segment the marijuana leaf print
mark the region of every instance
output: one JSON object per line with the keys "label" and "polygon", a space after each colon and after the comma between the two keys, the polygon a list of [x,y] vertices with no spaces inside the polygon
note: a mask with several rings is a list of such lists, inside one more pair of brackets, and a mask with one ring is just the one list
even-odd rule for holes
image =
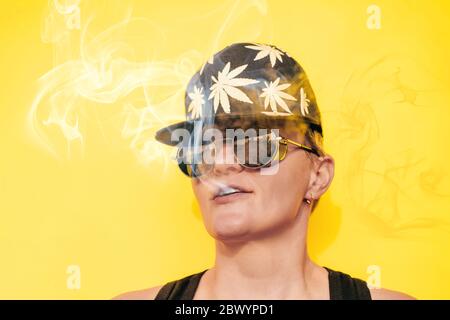
{"label": "marijuana leaf print", "polygon": [[278,105],[289,114],[292,114],[286,103],[283,99],[294,101],[296,101],[296,98],[282,91],[287,88],[292,84],[286,83],[279,85],[278,84],[281,78],[277,78],[274,82],[270,81],[270,83],[264,82],[266,87],[262,89],[263,93],[259,97],[265,97],[264,106],[266,110],[270,103],[271,112],[264,112],[262,113],[273,115],[280,114],[277,110],[277,105]]}
{"label": "marijuana leaf print", "polygon": [[301,112],[303,116],[307,116],[305,115],[309,113],[309,112],[308,108],[310,100],[308,99],[307,98],[306,93],[305,93],[303,88],[301,88],[300,93],[300,102]]}
{"label": "marijuana leaf print", "polygon": [[230,105],[228,96],[243,102],[253,103],[245,93],[241,90],[235,87],[243,86],[256,83],[260,82],[257,80],[246,78],[236,78],[247,66],[247,64],[239,66],[234,69],[230,71],[230,62],[228,62],[223,69],[224,70],[218,72],[217,78],[213,76],[211,77],[214,83],[210,88],[211,92],[207,100],[214,98],[214,110],[216,113],[220,103],[225,113],[230,113]]}
{"label": "marijuana leaf print", "polygon": [[188,94],[188,95],[191,100],[191,102],[188,107],[188,112],[191,112],[191,118],[196,119],[194,118],[198,118],[202,116],[202,107],[204,103],[203,87],[199,88],[196,86],[194,86],[194,91],[189,93]]}
{"label": "marijuana leaf print", "polygon": [[256,56],[255,55],[254,61],[261,59],[267,56],[269,56],[272,67],[274,67],[278,59],[281,63],[282,62],[282,58],[283,52],[275,48],[268,45],[260,44],[256,44],[254,45],[244,46],[247,48],[260,51]]}

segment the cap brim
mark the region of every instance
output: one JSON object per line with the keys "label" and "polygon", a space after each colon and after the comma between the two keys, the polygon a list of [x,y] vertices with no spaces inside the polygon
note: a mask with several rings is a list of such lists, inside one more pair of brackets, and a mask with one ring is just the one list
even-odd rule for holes
{"label": "cap brim", "polygon": [[179,129],[184,129],[191,133],[195,125],[195,123],[201,121],[205,123],[220,124],[221,127],[228,128],[240,128],[244,129],[251,128],[284,128],[286,123],[289,122],[299,123],[299,122],[308,124],[310,128],[322,134],[322,129],[320,124],[313,123],[303,118],[301,118],[295,115],[287,116],[256,117],[253,115],[218,115],[208,123],[208,119],[203,119],[189,120],[176,123],[160,129],[155,133],[155,139],[159,142],[171,146],[175,146],[179,144],[179,141],[174,140],[172,136],[173,132]]}
{"label": "cap brim", "polygon": [[161,143],[171,146],[175,146],[180,142],[172,140],[172,134],[175,130],[182,129],[187,129],[190,133],[192,130],[193,126],[193,122],[191,121],[185,121],[177,123],[176,123],[160,129],[156,132],[155,137],[156,140]]}

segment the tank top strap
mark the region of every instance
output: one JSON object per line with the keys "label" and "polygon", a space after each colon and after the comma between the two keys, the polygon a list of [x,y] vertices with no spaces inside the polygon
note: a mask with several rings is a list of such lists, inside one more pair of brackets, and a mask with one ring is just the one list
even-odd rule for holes
{"label": "tank top strap", "polygon": [[160,289],[155,298],[155,300],[192,300],[194,296],[200,281],[201,277],[208,269],[205,269],[204,271],[184,277],[184,278],[173,281],[167,283]]}
{"label": "tank top strap", "polygon": [[336,271],[326,267],[324,267],[329,273],[329,280],[330,300],[371,300],[371,294],[366,282],[360,279],[354,278],[347,274],[339,271]]}
{"label": "tank top strap", "polygon": [[[348,274],[325,267],[324,267],[328,272],[330,300],[371,300],[371,294],[366,282],[360,279],[352,277]],[[206,269],[198,273],[187,276],[181,279],[166,283],[159,291],[154,300],[192,300],[194,296],[202,276],[208,269]]]}

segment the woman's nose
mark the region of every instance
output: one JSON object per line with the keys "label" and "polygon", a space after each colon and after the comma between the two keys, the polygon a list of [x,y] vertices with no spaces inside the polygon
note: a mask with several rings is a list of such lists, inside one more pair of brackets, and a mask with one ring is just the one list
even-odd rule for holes
{"label": "woman's nose", "polygon": [[232,173],[237,173],[242,172],[243,168],[238,162],[234,154],[234,149],[232,144],[224,142],[222,145],[216,146],[215,155],[215,160],[213,164],[213,168],[212,170],[214,175],[226,175]]}

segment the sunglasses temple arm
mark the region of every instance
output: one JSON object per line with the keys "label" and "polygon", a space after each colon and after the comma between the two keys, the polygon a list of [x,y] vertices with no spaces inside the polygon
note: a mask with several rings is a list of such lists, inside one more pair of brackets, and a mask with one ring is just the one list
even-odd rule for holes
{"label": "sunglasses temple arm", "polygon": [[313,153],[319,157],[321,157],[320,156],[319,152],[315,149],[299,143],[289,139],[285,138],[284,139],[285,141],[294,145],[306,151]]}

